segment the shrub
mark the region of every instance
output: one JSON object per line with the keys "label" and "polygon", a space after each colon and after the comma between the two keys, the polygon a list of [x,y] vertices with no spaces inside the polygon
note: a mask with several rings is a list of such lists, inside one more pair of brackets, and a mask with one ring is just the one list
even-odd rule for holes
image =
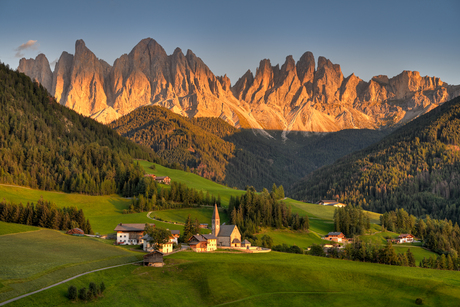
{"label": "shrub", "polygon": [[89,285],[89,291],[91,292],[92,296],[96,297],[98,295],[98,291],[97,286],[94,282],[91,282]]}
{"label": "shrub", "polygon": [[421,298],[417,298],[415,301],[416,304],[418,305],[422,305],[423,303],[422,299]]}
{"label": "shrub", "polygon": [[106,287],[104,283],[105,282],[101,282],[100,287],[100,292],[101,294],[105,291]]}
{"label": "shrub", "polygon": [[77,298],[77,289],[76,287],[72,285],[73,286],[69,286],[68,291],[68,298],[71,300],[76,300]]}
{"label": "shrub", "polygon": [[79,299],[83,300],[84,302],[87,298],[87,291],[85,287],[84,287],[80,289],[79,292]]}

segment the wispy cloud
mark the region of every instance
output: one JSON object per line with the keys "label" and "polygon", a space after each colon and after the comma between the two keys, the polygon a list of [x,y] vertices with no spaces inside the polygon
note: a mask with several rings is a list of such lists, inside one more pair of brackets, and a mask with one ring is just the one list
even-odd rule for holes
{"label": "wispy cloud", "polygon": [[24,54],[21,52],[27,49],[33,50],[37,50],[39,46],[39,44],[37,44],[37,40],[29,40],[29,41],[21,45],[15,49],[16,52],[15,57],[22,58],[20,57],[24,57]]}

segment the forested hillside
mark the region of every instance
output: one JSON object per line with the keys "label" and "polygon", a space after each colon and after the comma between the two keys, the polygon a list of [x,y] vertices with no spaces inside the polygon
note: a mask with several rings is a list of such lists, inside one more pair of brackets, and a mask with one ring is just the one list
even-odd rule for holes
{"label": "forested hillside", "polygon": [[379,212],[385,212],[399,208],[403,208],[411,214],[419,217],[428,214],[435,218],[443,219],[447,218],[455,222],[460,222],[460,97],[446,103],[423,116],[402,127],[378,143],[366,149],[343,158],[332,165],[317,170],[295,185],[292,191],[293,196],[298,199],[316,201],[322,198],[333,199],[352,205],[361,205],[364,209]]}
{"label": "forested hillside", "polygon": [[33,82],[25,75],[12,70],[0,63],[0,183],[13,184],[48,190],[83,193],[97,195],[121,192],[126,184],[135,187],[143,175],[143,169],[132,162],[133,158],[159,161],[153,150],[142,147],[120,136],[111,129],[79,114],[57,103],[41,85]]}
{"label": "forested hillside", "polygon": [[110,126],[123,136],[153,149],[168,164],[186,170],[188,169],[206,178],[222,183],[242,188],[248,185],[253,186],[258,190],[271,187],[275,183],[279,185],[288,186],[319,167],[333,162],[344,155],[363,148],[379,140],[390,131],[356,130],[346,130],[335,133],[323,134],[313,134],[307,137],[301,133],[292,132],[288,135],[288,139],[282,139],[282,131],[268,131],[274,138],[268,138],[255,134],[253,130],[237,129],[218,118],[197,118],[191,119],[180,116],[164,108],[156,106],[146,106],[138,109],[110,124]]}

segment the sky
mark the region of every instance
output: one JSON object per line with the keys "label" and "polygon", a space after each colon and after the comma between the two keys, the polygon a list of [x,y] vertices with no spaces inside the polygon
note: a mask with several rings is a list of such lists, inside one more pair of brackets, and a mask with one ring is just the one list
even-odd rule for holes
{"label": "sky", "polygon": [[177,46],[185,53],[190,48],[218,76],[227,74],[233,85],[249,68],[254,74],[262,59],[270,59],[272,65],[283,64],[289,54],[297,61],[305,51],[311,51],[316,58],[323,56],[340,65],[345,78],[353,73],[366,82],[376,75],[396,76],[404,70],[418,70],[421,75],[435,76],[450,84],[460,84],[460,0],[426,1],[422,0],[350,1],[295,1],[291,0],[275,1],[266,0],[188,1],[132,1],[106,0],[54,1],[0,0],[0,61],[16,69],[21,57],[34,58],[40,53],[44,53],[53,67],[63,51],[75,54],[75,41],[82,38],[90,50],[99,58],[111,64],[124,53],[129,53],[138,42],[147,37],[153,38],[171,55]]}

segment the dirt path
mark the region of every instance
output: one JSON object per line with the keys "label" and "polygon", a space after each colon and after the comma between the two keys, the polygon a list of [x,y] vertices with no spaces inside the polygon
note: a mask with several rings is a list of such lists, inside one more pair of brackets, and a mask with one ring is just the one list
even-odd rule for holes
{"label": "dirt path", "polygon": [[40,292],[51,288],[67,282],[76,278],[95,272],[109,269],[113,268],[127,265],[137,263],[142,261],[135,261],[137,262],[133,262],[112,266],[98,269],[83,273],[74,276],[54,284],[35,291],[25,294],[19,296],[0,303],[0,306],[2,306],[12,302],[23,298]]}
{"label": "dirt path", "polygon": [[180,225],[184,226],[186,224],[177,222],[172,222],[161,220],[156,219],[150,216],[151,213],[155,211],[150,211],[147,213],[147,217],[152,220],[160,222],[165,223],[176,225]]}

